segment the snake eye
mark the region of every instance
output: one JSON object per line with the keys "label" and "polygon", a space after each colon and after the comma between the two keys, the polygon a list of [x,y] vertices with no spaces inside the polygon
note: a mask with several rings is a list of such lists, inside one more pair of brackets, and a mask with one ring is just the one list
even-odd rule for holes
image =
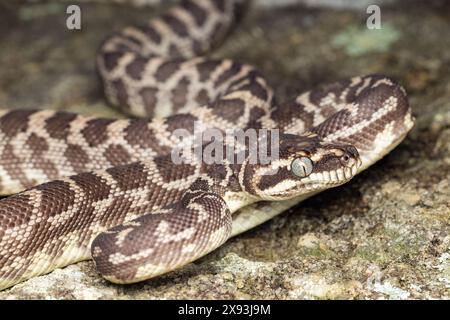
{"label": "snake eye", "polygon": [[313,169],[313,163],[311,159],[306,157],[300,157],[302,158],[297,158],[292,161],[291,166],[291,171],[297,176],[301,178],[308,177],[306,176],[310,175]]}

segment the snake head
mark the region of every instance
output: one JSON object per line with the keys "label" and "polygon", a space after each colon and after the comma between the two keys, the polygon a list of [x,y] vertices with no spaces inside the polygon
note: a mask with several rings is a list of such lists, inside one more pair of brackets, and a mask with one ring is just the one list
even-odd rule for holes
{"label": "snake head", "polygon": [[266,165],[248,165],[246,169],[247,184],[245,189],[264,200],[284,200],[323,190],[340,185],[350,180],[357,172],[361,162],[357,149],[351,145],[335,144],[321,142],[318,136],[314,134],[309,134],[302,136],[282,134],[279,140],[279,157]]}

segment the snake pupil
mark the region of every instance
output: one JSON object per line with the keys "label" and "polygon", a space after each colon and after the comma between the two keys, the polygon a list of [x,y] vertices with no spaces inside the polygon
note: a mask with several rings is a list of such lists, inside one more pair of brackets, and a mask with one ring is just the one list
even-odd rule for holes
{"label": "snake pupil", "polygon": [[312,160],[306,157],[301,157],[303,158],[298,158],[294,159],[291,165],[291,169],[293,173],[297,176],[302,178],[306,177],[311,174],[311,173],[313,169],[313,165]]}

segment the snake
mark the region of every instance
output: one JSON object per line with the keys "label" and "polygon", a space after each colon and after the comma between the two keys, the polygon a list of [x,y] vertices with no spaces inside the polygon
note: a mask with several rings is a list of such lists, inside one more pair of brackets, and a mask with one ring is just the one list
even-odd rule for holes
{"label": "snake", "polygon": [[[320,192],[345,183],[386,155],[406,137],[414,122],[405,89],[391,77],[374,74],[354,77],[322,85],[279,104],[268,81],[254,66],[228,59],[211,58],[209,53],[223,42],[243,17],[249,6],[248,0],[185,0],[139,26],[129,26],[110,35],[101,45],[95,60],[107,102],[130,117],[123,119],[112,119],[51,110],[0,110],[0,194],[6,196],[0,200],[0,289],[5,289],[26,280],[83,260],[92,259],[99,274],[109,281],[121,284],[140,282],[175,270],[213,251],[229,239],[266,221]],[[267,162],[252,158],[256,146],[270,140],[270,146],[277,146],[277,157]],[[225,138],[238,131],[262,133],[255,141]],[[208,162],[198,155],[211,149],[216,161]],[[181,152],[183,161],[174,162],[174,149]],[[226,154],[232,141],[237,146]]]}

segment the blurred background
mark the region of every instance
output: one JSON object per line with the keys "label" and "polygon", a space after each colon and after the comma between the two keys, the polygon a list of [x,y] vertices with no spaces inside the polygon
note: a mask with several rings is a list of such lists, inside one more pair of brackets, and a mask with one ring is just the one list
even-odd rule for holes
{"label": "blurred background", "polygon": [[[245,20],[220,49],[212,54],[218,57],[228,57],[253,64],[260,69],[274,88],[280,101],[321,84],[357,75],[380,73],[394,77],[406,88],[417,124],[404,142],[385,158],[344,186],[318,195],[263,225],[233,239],[216,251],[193,264],[149,282],[125,287],[115,286],[99,278],[91,262],[83,262],[21,284],[0,293],[0,298],[171,298],[376,299],[450,298],[450,1],[352,0],[255,0]],[[174,1],[134,0],[135,5],[130,5],[130,0],[50,1],[18,1],[0,0],[0,108],[48,108],[109,117],[124,117],[105,104],[95,70],[95,54],[102,40],[113,31],[159,14]],[[82,30],[67,30],[66,25],[66,9],[69,3],[81,6]],[[365,11],[370,4],[377,4],[381,10],[381,29],[367,29],[366,22],[370,15]]]}

